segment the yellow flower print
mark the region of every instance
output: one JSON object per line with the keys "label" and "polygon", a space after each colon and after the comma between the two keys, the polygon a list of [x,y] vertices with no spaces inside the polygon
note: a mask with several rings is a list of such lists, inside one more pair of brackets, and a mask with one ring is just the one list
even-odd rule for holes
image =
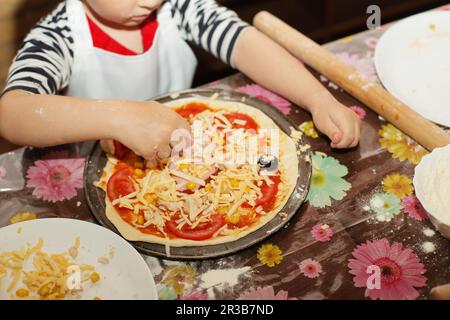
{"label": "yellow flower print", "polygon": [[180,264],[182,265],[168,266],[164,271],[165,275],[162,282],[173,287],[178,295],[184,291],[185,287],[190,286],[194,283],[196,272],[192,266],[185,264]]}
{"label": "yellow flower print", "polygon": [[413,190],[414,190],[411,179],[407,176],[402,174],[394,173],[386,176],[382,181],[383,189],[387,194],[388,193],[395,195],[401,199],[408,195],[412,194]]}
{"label": "yellow flower print", "polygon": [[318,133],[316,130],[312,121],[305,121],[307,122],[303,122],[300,126],[299,124],[299,129],[306,135],[315,139],[318,138]]}
{"label": "yellow flower print", "polygon": [[21,212],[16,214],[10,218],[10,224],[13,224],[29,220],[33,220],[37,218],[37,217],[36,213],[32,212]]}
{"label": "yellow flower print", "polygon": [[405,135],[391,124],[382,125],[382,129],[378,132],[381,137],[379,141],[382,147],[386,148],[392,155],[395,160],[397,158],[401,161],[407,160],[413,164],[418,164],[423,156],[428,152],[413,140]]}
{"label": "yellow flower print", "polygon": [[260,262],[268,266],[269,267],[273,267],[276,265],[281,263],[283,259],[282,252],[280,248],[276,245],[270,244],[263,244],[258,250],[257,258],[261,261]]}
{"label": "yellow flower print", "polygon": [[347,36],[343,38],[340,38],[338,41],[342,43],[348,43],[352,41],[353,40],[353,36]]}

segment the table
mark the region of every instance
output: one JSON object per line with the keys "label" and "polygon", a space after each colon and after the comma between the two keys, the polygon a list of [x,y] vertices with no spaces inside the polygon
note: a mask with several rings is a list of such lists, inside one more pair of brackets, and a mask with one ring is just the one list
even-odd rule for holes
{"label": "table", "polygon": [[[424,212],[414,195],[411,182],[415,166],[426,152],[412,140],[322,76],[314,73],[341,102],[350,107],[362,118],[362,135],[360,147],[350,150],[332,150],[326,137],[317,134],[307,112],[253,83],[243,75],[239,74],[211,83],[207,87],[244,92],[269,102],[288,116],[304,133],[305,139],[313,151],[314,170],[309,199],[285,228],[257,246],[227,257],[199,262],[187,262],[165,260],[144,256],[155,277],[160,299],[235,299],[239,298],[312,299],[352,299],[375,298],[426,299],[432,287],[450,282],[450,241],[439,235],[428,220],[424,218]],[[42,149],[22,148],[0,156],[0,226],[29,217],[62,217],[95,221],[88,208],[82,188],[83,166],[94,142],[87,142]],[[372,61],[377,40],[389,26],[337,40],[324,46],[374,80],[378,82]],[[381,276],[381,290],[366,290],[366,286],[377,286],[377,275]],[[450,10],[448,5],[439,10]]]}

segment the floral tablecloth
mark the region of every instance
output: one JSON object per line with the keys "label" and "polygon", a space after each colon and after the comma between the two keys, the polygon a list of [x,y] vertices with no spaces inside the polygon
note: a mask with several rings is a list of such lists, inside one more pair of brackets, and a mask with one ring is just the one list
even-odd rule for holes
{"label": "floral tablecloth", "polygon": [[[425,211],[415,196],[412,181],[414,169],[426,151],[412,140],[322,76],[315,74],[338,99],[353,110],[362,120],[362,138],[358,148],[343,151],[330,149],[328,140],[316,131],[309,115],[297,106],[253,83],[242,75],[238,74],[212,83],[208,87],[240,91],[262,99],[279,109],[299,127],[313,152],[313,174],[308,200],[285,228],[257,246],[224,258],[199,262],[168,261],[148,256],[144,257],[155,277],[160,299],[363,299],[426,299],[432,287],[450,282],[450,242],[438,234],[426,217]],[[95,221],[88,208],[83,191],[83,171],[85,160],[94,144],[90,142],[42,149],[24,148],[0,156],[0,226],[27,219],[57,216]],[[377,41],[388,25],[378,29],[347,37],[325,46],[374,81],[378,81],[372,60]],[[375,278],[377,266],[380,278]],[[439,10],[450,10],[448,5]]]}

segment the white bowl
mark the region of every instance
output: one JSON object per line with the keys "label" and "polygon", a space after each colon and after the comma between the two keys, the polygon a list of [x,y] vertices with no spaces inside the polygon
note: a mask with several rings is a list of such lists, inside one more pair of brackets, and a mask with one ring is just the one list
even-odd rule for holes
{"label": "white bowl", "polygon": [[430,180],[436,175],[439,168],[446,168],[444,166],[448,166],[450,173],[450,161],[443,161],[443,157],[450,159],[450,144],[445,147],[435,149],[429,154],[424,156],[421,161],[416,167],[413,182],[416,195],[419,200],[425,209],[427,211],[431,221],[438,231],[446,238],[450,239],[450,176],[446,177],[440,176],[444,182],[440,187],[440,192],[444,191],[448,196],[441,197],[442,201],[448,202],[448,205],[444,205],[441,211],[436,212],[436,207],[430,203],[429,198],[430,192],[437,192],[430,187]]}

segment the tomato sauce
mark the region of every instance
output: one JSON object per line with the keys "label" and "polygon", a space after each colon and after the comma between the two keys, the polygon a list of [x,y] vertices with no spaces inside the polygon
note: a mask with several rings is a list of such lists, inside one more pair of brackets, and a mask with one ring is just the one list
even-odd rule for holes
{"label": "tomato sauce", "polygon": [[187,120],[188,120],[192,117],[194,117],[198,114],[206,110],[210,110],[210,109],[206,104],[197,102],[193,102],[182,106],[182,107],[177,108],[175,111],[180,115]]}
{"label": "tomato sauce", "polygon": [[[232,125],[233,129],[237,129],[252,130],[256,133],[258,132],[259,127],[255,120],[249,116],[245,114],[236,112],[232,112],[234,113],[230,113],[224,114],[224,116]],[[245,124],[240,124],[239,122],[241,121],[245,121]],[[235,120],[238,120],[238,123],[235,122]]]}

